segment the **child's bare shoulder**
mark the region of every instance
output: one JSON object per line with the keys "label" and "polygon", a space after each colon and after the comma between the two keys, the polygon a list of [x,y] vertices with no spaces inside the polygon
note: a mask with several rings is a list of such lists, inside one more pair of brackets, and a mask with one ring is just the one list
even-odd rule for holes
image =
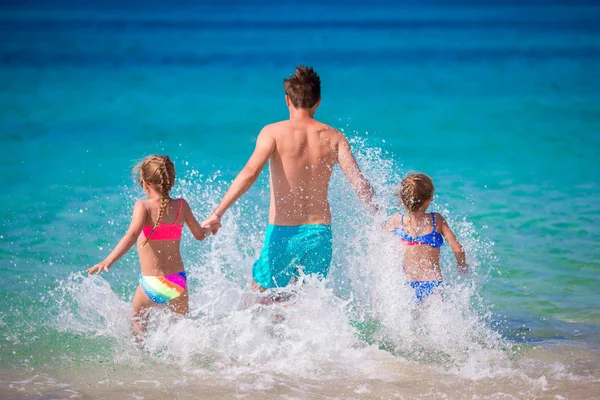
{"label": "child's bare shoulder", "polygon": [[135,204],[137,206],[142,206],[146,208],[151,204],[151,200],[149,199],[138,199]]}
{"label": "child's bare shoulder", "polygon": [[394,214],[389,217],[385,227],[386,230],[390,231],[394,229],[399,228],[401,224],[401,213],[398,213]]}
{"label": "child's bare shoulder", "polygon": [[149,199],[140,199],[135,202],[134,209],[139,209],[139,210],[144,212],[145,213],[150,213],[152,209],[152,201]]}
{"label": "child's bare shoulder", "polygon": [[187,201],[183,198],[178,199],[181,200],[182,204],[182,208],[185,210],[190,210],[191,212],[191,207]]}
{"label": "child's bare shoulder", "polygon": [[145,202],[145,201],[140,199],[136,201],[133,207],[133,218],[140,217],[144,217],[149,214],[149,211]]}
{"label": "child's bare shoulder", "polygon": [[434,214],[436,221],[437,222],[441,222],[445,223],[446,222],[444,216],[441,214],[436,212],[432,213]]}
{"label": "child's bare shoulder", "polygon": [[147,204],[148,200],[142,199],[138,199],[134,204],[134,208],[144,207],[145,209],[147,206]]}
{"label": "child's bare shoulder", "polygon": [[435,212],[434,213],[435,219],[438,231],[445,227],[449,226],[448,225],[445,218],[442,214]]}

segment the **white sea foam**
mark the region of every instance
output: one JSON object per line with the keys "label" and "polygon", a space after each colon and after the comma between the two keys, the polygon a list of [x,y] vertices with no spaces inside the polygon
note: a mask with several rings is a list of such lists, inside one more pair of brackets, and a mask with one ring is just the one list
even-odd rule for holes
{"label": "white sea foam", "polygon": [[[253,191],[228,213],[218,235],[199,245],[186,236],[183,253],[189,275],[190,315],[185,318],[176,317],[163,308],[157,308],[151,313],[148,334],[141,348],[130,337],[130,302],[116,295],[107,281],[100,277],[85,277],[77,273],[63,281],[55,293],[58,329],[109,338],[113,344],[114,362],[148,371],[153,381],[152,366],[168,365],[198,377],[217,375],[222,382],[235,381],[240,390],[268,390],[278,387],[283,376],[293,380],[339,381],[345,377],[357,381],[353,393],[367,394],[372,388],[360,381],[367,378],[388,381],[406,379],[416,372],[439,377],[449,376],[474,381],[495,378],[517,379],[535,390],[547,390],[547,374],[566,374],[535,362],[529,363],[512,355],[511,344],[490,327],[490,311],[478,294],[481,284],[487,279],[493,260],[492,243],[479,237],[467,218],[450,214],[446,205],[435,204],[434,209],[444,212],[467,251],[471,272],[464,277],[455,271],[453,257],[449,249],[443,249],[442,264],[446,282],[443,299],[433,297],[423,305],[417,304],[401,270],[402,251],[395,240],[380,229],[384,217],[371,217],[360,205],[350,187],[337,170],[331,188],[331,197],[334,214],[334,256],[330,277],[325,282],[307,276],[285,290],[294,294],[288,303],[265,306],[256,304],[246,309],[241,305],[258,294],[249,292],[248,283],[252,264],[259,254],[266,217],[268,193],[263,187]],[[355,139],[358,160],[381,195],[379,200],[383,209],[392,209],[394,202],[391,194],[400,177],[400,170],[380,152]],[[225,185],[216,177],[202,177],[197,171],[189,171],[181,181],[180,193],[189,201],[198,215],[206,214],[222,196]],[[129,285],[132,294],[137,283],[132,281]]]}

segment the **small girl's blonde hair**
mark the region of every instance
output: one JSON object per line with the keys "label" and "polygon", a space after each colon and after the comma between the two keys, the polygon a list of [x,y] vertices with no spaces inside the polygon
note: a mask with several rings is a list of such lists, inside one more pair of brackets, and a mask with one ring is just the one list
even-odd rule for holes
{"label": "small girl's blonde hair", "polygon": [[434,185],[432,180],[428,175],[421,173],[411,173],[402,180],[399,188],[395,191],[395,195],[400,198],[409,213],[417,211],[429,200],[433,198],[434,190]]}

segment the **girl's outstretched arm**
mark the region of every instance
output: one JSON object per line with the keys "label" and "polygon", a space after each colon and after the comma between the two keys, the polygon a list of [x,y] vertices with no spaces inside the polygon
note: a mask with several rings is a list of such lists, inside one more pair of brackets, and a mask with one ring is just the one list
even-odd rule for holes
{"label": "girl's outstretched arm", "polygon": [[89,274],[99,274],[103,271],[108,272],[109,268],[126,253],[127,253],[136,242],[143,228],[143,226],[146,216],[146,209],[141,200],[138,200],[134,206],[133,214],[131,222],[127,232],[122,238],[112,252],[101,262],[86,271]]}
{"label": "girl's outstretched arm", "polygon": [[[194,237],[198,240],[203,240],[207,237],[211,230],[207,228],[202,228],[200,224],[195,217],[187,201],[183,200],[183,204],[185,216],[185,222],[188,226]],[[216,228],[217,230],[220,226],[220,223]]]}
{"label": "girl's outstretched arm", "polygon": [[454,253],[457,263],[457,267],[462,271],[467,271],[468,267],[464,250],[462,246],[458,241],[443,216],[437,213],[436,212],[436,216],[441,223],[441,234],[445,237]]}

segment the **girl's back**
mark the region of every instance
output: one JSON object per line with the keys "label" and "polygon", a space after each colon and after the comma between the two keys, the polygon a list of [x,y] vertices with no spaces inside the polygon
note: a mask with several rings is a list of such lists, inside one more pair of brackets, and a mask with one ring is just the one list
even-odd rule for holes
{"label": "girl's back", "polygon": [[182,271],[184,268],[180,252],[180,241],[182,229],[184,225],[186,217],[186,202],[182,199],[169,199],[163,215],[160,224],[154,228],[156,222],[159,217],[160,206],[156,201],[150,199],[141,201],[146,211],[143,229],[137,240],[137,246],[140,262],[142,275],[155,276],[168,275]]}
{"label": "girl's back", "polygon": [[442,280],[441,270],[439,266],[440,258],[440,247],[443,241],[439,224],[434,221],[441,221],[440,214],[428,213],[420,215],[414,215],[409,218],[405,215],[401,214],[397,214],[393,216],[389,224],[389,230],[393,232],[401,241],[404,245],[404,253],[403,266],[408,280],[415,281]]}

